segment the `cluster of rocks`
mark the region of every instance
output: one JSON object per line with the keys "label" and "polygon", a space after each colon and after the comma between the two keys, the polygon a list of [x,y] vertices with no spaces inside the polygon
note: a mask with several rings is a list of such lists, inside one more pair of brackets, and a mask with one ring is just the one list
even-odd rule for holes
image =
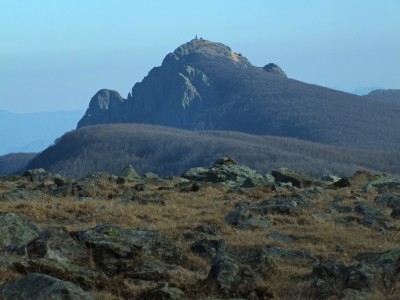
{"label": "cluster of rocks", "polygon": [[[252,299],[268,299],[275,296],[266,283],[276,274],[280,261],[302,261],[310,266],[310,273],[313,278],[310,295],[315,298],[366,299],[370,293],[379,290],[388,295],[399,294],[398,284],[400,273],[400,247],[383,253],[359,253],[354,259],[360,263],[348,266],[339,260],[323,260],[313,253],[300,249],[285,248],[297,239],[274,231],[266,236],[266,246],[244,250],[237,249],[224,240],[214,238],[221,228],[208,224],[203,224],[182,235],[185,241],[190,241],[190,251],[209,262],[209,268],[201,271],[191,268],[185,251],[180,240],[173,240],[161,232],[144,228],[125,228],[104,222],[83,231],[69,231],[63,227],[41,228],[26,217],[15,213],[0,213],[0,250],[14,259],[0,257],[0,265],[27,275],[18,280],[7,282],[0,286],[0,295],[8,299],[95,299],[88,291],[94,288],[106,289],[124,298],[153,299],[175,299],[194,298],[192,290],[201,295],[219,295],[224,298],[237,297]],[[239,230],[261,230],[274,227],[273,215],[297,217],[316,206],[309,196],[321,194],[328,190],[347,191],[354,199],[353,205],[343,204],[341,196],[329,201],[329,211],[315,212],[310,216],[313,220],[335,222],[340,224],[352,222],[360,226],[379,230],[386,235],[395,234],[400,228],[400,179],[359,172],[348,178],[325,176],[320,180],[286,168],[275,170],[270,174],[262,175],[247,167],[238,165],[231,157],[227,156],[217,160],[210,168],[201,167],[188,170],[179,178],[161,178],[154,174],[148,173],[140,177],[131,166],[124,168],[118,176],[102,173],[94,173],[75,181],[67,179],[41,169],[29,170],[22,177],[1,177],[0,182],[0,201],[28,200],[33,201],[47,195],[54,197],[75,196],[77,201],[108,198],[117,199],[121,205],[129,203],[140,204],[166,205],[164,199],[140,196],[152,184],[160,191],[173,189],[180,193],[196,192],[208,185],[221,186],[246,197],[253,188],[261,187],[275,192],[271,197],[261,201],[246,199],[235,203],[223,222]],[[354,191],[372,191],[378,193],[373,203],[368,202]],[[134,295],[121,288],[121,281],[135,291]],[[272,241],[278,241],[280,246],[268,245]]]}

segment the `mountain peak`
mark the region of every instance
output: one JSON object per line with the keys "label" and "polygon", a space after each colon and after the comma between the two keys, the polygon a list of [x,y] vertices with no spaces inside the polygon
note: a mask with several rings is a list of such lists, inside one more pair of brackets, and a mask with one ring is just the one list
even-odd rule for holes
{"label": "mountain peak", "polygon": [[196,37],[196,38],[180,46],[172,53],[168,55],[166,59],[172,56],[176,60],[186,60],[197,57],[202,58],[207,57],[205,58],[227,59],[239,65],[246,67],[251,66],[251,63],[244,57],[240,54],[236,53],[229,47],[221,43],[211,41]]}
{"label": "mountain peak", "polygon": [[127,98],[123,99],[117,92],[101,91],[92,99],[85,115],[79,123],[78,127],[106,123],[138,123],[155,124],[186,129],[238,131],[253,134],[283,136],[343,146],[363,148],[376,148],[397,149],[400,144],[396,138],[399,134],[398,118],[400,107],[387,103],[377,103],[373,100],[289,79],[278,65],[271,63],[263,67],[253,66],[247,59],[224,44],[210,41],[200,38],[195,38],[177,48],[166,56],[161,66],[154,67],[142,81],[135,84]]}

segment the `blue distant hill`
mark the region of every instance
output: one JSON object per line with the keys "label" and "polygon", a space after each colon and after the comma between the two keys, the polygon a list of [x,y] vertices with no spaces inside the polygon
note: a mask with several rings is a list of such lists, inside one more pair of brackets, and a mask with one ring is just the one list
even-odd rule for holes
{"label": "blue distant hill", "polygon": [[66,132],[75,128],[78,121],[83,115],[85,111],[61,111],[49,112],[23,113],[16,113],[0,110],[0,156],[12,152],[39,152],[43,150],[53,143],[55,139],[59,137]]}

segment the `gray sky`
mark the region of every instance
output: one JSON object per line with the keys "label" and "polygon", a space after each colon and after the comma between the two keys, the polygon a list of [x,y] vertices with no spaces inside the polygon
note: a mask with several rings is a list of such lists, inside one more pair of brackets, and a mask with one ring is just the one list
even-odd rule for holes
{"label": "gray sky", "polygon": [[159,66],[166,54],[198,35],[206,39],[223,43],[247,57],[254,65],[262,66],[272,61],[282,67],[289,77],[306,82],[351,92],[360,87],[400,88],[400,0],[285,0],[279,1],[257,0],[249,1],[229,0],[170,0],[140,0],[136,1],[118,0],[109,1],[103,0],[46,0],[0,0],[0,35],[2,43],[0,50],[0,109],[23,112],[86,109],[92,96],[102,87],[117,90],[125,98],[135,82],[143,80],[152,67]]}

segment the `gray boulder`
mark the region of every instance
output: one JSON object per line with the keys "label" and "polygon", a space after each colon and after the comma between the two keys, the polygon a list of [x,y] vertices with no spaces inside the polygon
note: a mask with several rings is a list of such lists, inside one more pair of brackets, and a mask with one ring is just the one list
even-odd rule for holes
{"label": "gray boulder", "polygon": [[364,292],[371,292],[375,290],[379,290],[386,294],[390,294],[399,282],[400,258],[400,248],[382,253],[361,253],[355,257],[360,263],[355,266],[347,266],[330,260],[317,264],[313,268],[313,275],[315,275],[314,286],[317,296],[321,298],[327,298],[333,295],[343,294],[346,289],[352,289]]}
{"label": "gray boulder", "polygon": [[302,198],[292,197],[286,198],[276,197],[264,201],[259,204],[255,209],[260,213],[265,214],[275,214],[292,215],[296,215],[300,214],[303,208],[311,207],[311,203],[307,200]]}
{"label": "gray boulder", "polygon": [[250,210],[250,207],[244,204],[239,204],[234,211],[230,212],[225,218],[226,222],[241,229],[255,229],[259,228],[262,229],[267,228],[272,226],[272,222],[264,218],[258,217],[253,216]]}
{"label": "gray boulder", "polygon": [[365,265],[352,266],[348,267],[334,261],[326,261],[321,263],[314,265],[312,274],[315,276],[314,285],[314,289],[316,297],[326,299],[335,295],[339,295],[346,289],[353,289],[363,291],[371,291],[372,284],[372,280],[375,270]]}
{"label": "gray boulder", "polygon": [[63,281],[47,275],[36,273],[31,273],[22,278],[15,281],[9,282],[1,286],[0,287],[0,294],[4,299],[23,300],[27,299],[38,300],[48,299],[61,300],[94,300],[94,297],[89,293],[85,291],[79,286],[67,281]]}
{"label": "gray boulder", "polygon": [[3,200],[9,201],[24,200],[37,200],[43,197],[44,195],[43,191],[37,190],[28,190],[25,188],[16,188],[16,189],[5,192],[0,194],[0,199]]}
{"label": "gray boulder", "polygon": [[294,239],[288,236],[282,234],[276,231],[274,231],[267,235],[267,239],[271,241],[277,241],[283,243],[293,243],[294,241]]}
{"label": "gray boulder", "polygon": [[193,252],[204,258],[212,258],[216,255],[218,251],[222,250],[225,246],[224,244],[224,240],[213,240],[204,239],[196,241],[192,244],[190,248],[192,252]]}
{"label": "gray boulder", "polygon": [[208,277],[208,281],[215,283],[220,291],[225,294],[231,294],[235,290],[238,283],[241,280],[240,275],[240,265],[238,261],[231,255],[225,251],[220,251],[213,259],[211,269]]}
{"label": "gray boulder", "polygon": [[28,259],[24,264],[19,264],[19,269],[23,268],[28,272],[37,272],[45,270],[47,273],[54,274],[62,274],[63,278],[67,278],[74,281],[84,282],[89,286],[91,283],[91,279],[95,274],[95,270],[91,270],[90,265],[90,258],[89,251],[84,245],[73,239],[65,228],[59,227],[53,227],[45,230],[36,238],[29,243],[26,247],[26,251]]}
{"label": "gray boulder", "polygon": [[376,204],[383,205],[394,209],[395,208],[400,208],[400,196],[398,195],[388,194],[384,194],[382,195],[377,195],[379,196],[375,197],[374,202]]}
{"label": "gray boulder", "polygon": [[237,297],[252,297],[252,295],[262,290],[262,295],[257,295],[262,299],[271,297],[271,293],[266,288],[260,288],[268,277],[275,272],[276,268],[275,264],[265,252],[255,250],[243,253],[236,256],[223,249],[215,255],[212,261],[212,265],[206,283],[210,285],[214,285],[220,292],[226,296]]}
{"label": "gray boulder", "polygon": [[185,298],[185,295],[183,291],[178,288],[169,286],[168,284],[164,284],[162,285],[144,293],[140,295],[139,299],[148,300],[177,300]]}
{"label": "gray boulder", "polygon": [[271,172],[274,177],[276,182],[288,183],[290,182],[294,187],[301,188],[310,187],[315,181],[315,179],[298,171],[287,168],[280,168],[276,170],[274,170]]}
{"label": "gray boulder", "polygon": [[265,178],[254,170],[244,166],[237,165],[235,161],[228,156],[225,156],[215,161],[212,167],[208,168],[202,167],[192,168],[186,171],[182,176],[182,177],[192,181],[206,182],[219,183],[223,183],[229,186],[234,187],[252,187],[256,185],[263,185],[268,184]]}
{"label": "gray boulder", "polygon": [[89,256],[87,252],[87,248],[71,237],[68,231],[62,227],[52,227],[54,228],[49,228],[41,232],[39,236],[31,241],[27,246],[27,253],[29,258],[47,258],[56,261],[60,264],[71,264],[72,262],[76,262],[80,264],[85,264],[89,261]]}
{"label": "gray boulder", "polygon": [[40,168],[25,171],[22,176],[28,178],[29,181],[33,183],[44,183],[46,182],[54,184],[57,186],[61,186],[65,185],[69,183],[69,181],[60,175],[49,172],[44,169]]}
{"label": "gray boulder", "polygon": [[177,264],[181,264],[185,261],[186,257],[183,251],[177,244],[170,240],[158,231],[142,229],[126,229],[110,224],[100,224],[91,229],[77,233],[77,239],[85,244],[91,249],[96,265],[109,275],[114,275],[118,273],[125,272],[141,261],[143,256],[147,256],[157,258],[169,263]]}
{"label": "gray boulder", "polygon": [[394,208],[391,213],[390,215],[391,217],[396,219],[400,219],[400,208]]}
{"label": "gray boulder", "polygon": [[327,182],[332,184],[339,181],[341,178],[337,176],[333,175],[323,175],[321,178],[322,181]]}
{"label": "gray boulder", "polygon": [[250,203],[242,201],[236,204],[235,210],[231,212],[225,217],[225,221],[229,224],[235,226],[240,229],[262,229],[267,228],[272,226],[272,221],[268,220],[264,217],[260,216],[258,217],[254,216],[251,210],[253,207]]}
{"label": "gray boulder", "polygon": [[172,285],[180,287],[190,286],[195,284],[197,282],[198,276],[197,274],[187,269],[177,265],[171,264],[156,260],[144,261],[140,263],[132,269],[128,270],[125,276],[127,278],[158,282],[167,282]]}
{"label": "gray boulder", "polygon": [[14,213],[7,213],[5,214],[0,214],[0,249],[8,251],[15,251],[22,247],[26,246],[29,242],[39,236],[41,232],[41,228],[26,218]]}
{"label": "gray boulder", "polygon": [[140,177],[136,171],[133,167],[132,165],[126,165],[128,166],[124,167],[118,175],[123,178],[127,180],[128,181],[135,181],[140,179]]}
{"label": "gray boulder", "polygon": [[113,189],[113,183],[116,182],[115,178],[111,175],[107,173],[103,172],[96,172],[88,174],[87,176],[81,178],[72,184],[72,188],[75,195],[81,197],[92,197],[108,195]]}
{"label": "gray boulder", "polygon": [[221,229],[218,225],[208,224],[201,224],[194,229],[195,231],[209,235],[214,235]]}
{"label": "gray boulder", "polygon": [[317,262],[318,260],[313,254],[303,250],[291,250],[283,248],[277,247],[267,247],[263,250],[270,256],[277,256],[282,258],[286,260],[305,260],[313,262]]}
{"label": "gray boulder", "polygon": [[384,177],[382,177],[371,181],[367,184],[364,186],[364,190],[368,191],[372,189],[378,190],[377,191],[381,194],[400,194],[400,178]]}

